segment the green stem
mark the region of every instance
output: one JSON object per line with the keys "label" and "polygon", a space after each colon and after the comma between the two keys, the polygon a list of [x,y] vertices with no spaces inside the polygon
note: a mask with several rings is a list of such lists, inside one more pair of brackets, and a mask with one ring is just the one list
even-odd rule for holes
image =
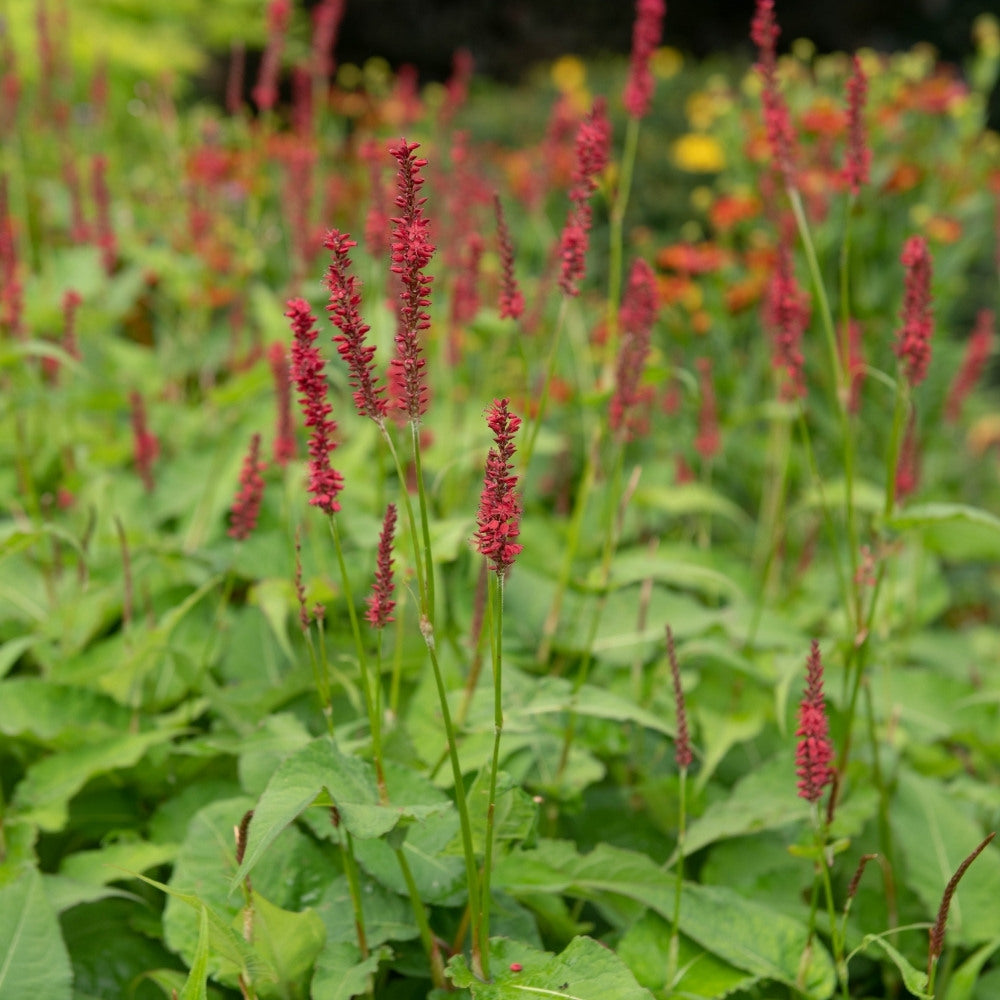
{"label": "green stem", "polygon": [[397,861],[404,879],[423,946],[430,962],[432,981],[435,987],[442,990],[446,988],[444,968],[441,952],[430,926],[428,916],[403,848],[395,849]]}
{"label": "green stem", "polygon": [[[484,956],[488,955],[489,947],[490,890],[492,870],[495,827],[496,793],[500,754],[500,745],[504,722],[502,702],[502,643],[503,621],[503,576],[491,573],[489,603],[489,612],[494,684],[494,739],[490,775],[483,867],[480,891],[480,919],[481,949]],[[488,961],[484,966],[484,975],[489,976]]]}
{"label": "green stem", "polygon": [[668,966],[666,982],[668,990],[674,985],[678,970],[679,958],[679,921],[681,905],[684,863],[684,851],[686,836],[686,801],[687,767],[681,767],[679,773],[678,807],[679,811],[677,845],[677,859],[675,869],[675,885],[673,915],[668,953]]}
{"label": "green stem", "polygon": [[551,338],[549,353],[546,361],[544,381],[522,454],[522,466],[527,473],[534,450],[536,440],[546,412],[553,377],[557,359],[562,330],[565,324],[570,298],[564,295],[561,299],[560,306],[555,328]]}

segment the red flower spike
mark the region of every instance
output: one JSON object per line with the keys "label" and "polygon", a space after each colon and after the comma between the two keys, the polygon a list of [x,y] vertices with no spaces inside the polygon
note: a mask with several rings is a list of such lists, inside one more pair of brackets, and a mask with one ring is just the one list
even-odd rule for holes
{"label": "red flower spike", "polygon": [[320,0],[319,4],[313,8],[312,17],[311,64],[313,73],[324,81],[329,79],[335,67],[333,52],[340,25],[345,12],[346,0]]}
{"label": "red flower spike", "polygon": [[788,108],[778,86],[777,73],[776,44],[780,31],[774,16],[774,0],[758,0],[751,28],[751,38],[758,50],[758,61],[754,67],[763,81],[762,101],[765,129],[773,161],[787,186],[794,186],[793,154],[795,139]]}
{"label": "red flower spike", "polygon": [[623,334],[617,365],[615,390],[609,405],[609,422],[613,430],[622,432],[625,439],[632,439],[639,430],[641,423],[635,411],[643,397],[639,385],[649,348],[652,329],[658,309],[658,300],[655,273],[646,261],[637,258],[632,265],[620,313],[620,322]]}
{"label": "red flower spike", "polygon": [[278,95],[278,80],[282,52],[290,18],[292,5],[290,0],[271,0],[267,9],[267,43],[261,63],[258,80],[252,91],[252,97],[259,110],[268,111],[276,104]]}
{"label": "red flower spike", "polygon": [[296,444],[291,411],[290,376],[289,363],[286,354],[285,345],[280,342],[273,342],[268,351],[268,360],[274,382],[276,406],[276,422],[273,446],[273,459],[277,465],[283,467],[296,455]]}
{"label": "red flower spike", "polygon": [[953,423],[958,421],[965,401],[981,377],[992,352],[995,337],[994,324],[994,313],[990,310],[985,309],[978,312],[976,325],[969,339],[962,364],[949,390],[945,408],[945,416],[948,421]]}
{"label": "red flower spike", "polygon": [[848,111],[847,116],[848,147],[846,161],[844,167],[844,178],[854,196],[858,195],[861,186],[868,183],[870,164],[872,155],[867,143],[867,137],[863,115],[868,86],[867,79],[859,58],[855,53],[852,62],[852,73],[847,84]]}
{"label": "red flower spike", "polygon": [[331,251],[332,259],[327,271],[325,282],[330,291],[330,301],[327,310],[333,323],[341,332],[333,338],[338,347],[338,351],[348,366],[355,405],[359,415],[369,417],[379,424],[384,422],[388,407],[384,398],[385,388],[377,386],[373,376],[375,346],[364,343],[370,327],[362,322],[358,309],[361,300],[360,283],[351,272],[352,264],[349,251],[357,245],[348,235],[333,229],[324,238],[324,247]]}
{"label": "red flower spike", "polygon": [[261,435],[256,432],[252,437],[241,471],[239,480],[240,486],[230,511],[230,527],[228,531],[229,536],[239,541],[246,539],[252,532],[257,522],[265,485],[262,474],[267,465],[260,460]]}
{"label": "red flower spike", "polygon": [[818,642],[813,640],[807,663],[807,679],[805,692],[800,703],[798,728],[796,734],[799,738],[796,759],[798,782],[798,795],[810,802],[819,801],[825,787],[832,782],[835,773],[830,763],[833,759],[833,748],[828,736],[828,722],[823,691],[823,669]]}
{"label": "red flower spike", "polygon": [[629,75],[623,97],[623,103],[630,117],[637,120],[643,118],[649,110],[654,88],[654,80],[650,67],[650,60],[662,37],[663,22],[666,12],[665,0],[636,0],[636,14],[633,28]]}
{"label": "red flower spike", "polygon": [[507,573],[523,547],[514,540],[519,536],[520,502],[515,490],[517,477],[511,474],[511,459],[515,451],[513,438],[520,426],[522,419],[508,412],[509,398],[493,402],[487,417],[487,423],[494,435],[495,447],[490,449],[486,463],[484,482],[477,518],[478,530],[474,537],[475,549],[489,560],[491,569],[501,577]]}
{"label": "red flower spike", "polygon": [[494,206],[502,274],[499,310],[500,318],[518,319],[524,312],[524,298],[518,286],[514,272],[514,247],[499,195],[494,194]]}
{"label": "red flower spike", "polygon": [[148,428],[144,400],[138,391],[132,391],[129,396],[132,423],[135,466],[147,492],[151,492],[155,484],[152,469],[153,464],[159,454],[159,440]]}
{"label": "red flower spike", "polygon": [[900,449],[894,483],[895,493],[895,500],[901,501],[915,492],[919,484],[920,472],[919,451],[916,430],[916,416],[915,411],[911,409]]}
{"label": "red flower spike", "polygon": [[426,361],[421,355],[419,335],[430,327],[429,309],[431,277],[423,273],[435,250],[427,235],[429,221],[424,217],[423,208],[426,199],[418,196],[424,180],[420,172],[428,162],[413,155],[419,144],[402,139],[388,150],[398,162],[396,205],[401,214],[392,219],[391,271],[399,276],[401,285],[398,325],[395,340],[396,354],[390,363],[390,381],[399,387],[399,405],[411,422],[416,422],[427,409]]}
{"label": "red flower spike", "polygon": [[397,509],[391,502],[387,507],[379,539],[376,562],[375,580],[371,594],[368,599],[368,610],[365,616],[373,628],[380,629],[394,620],[392,613],[396,605],[393,598],[394,590],[392,555],[393,538],[397,517]]}
{"label": "red flower spike", "polygon": [[312,429],[308,448],[310,457],[308,491],[311,495],[310,504],[318,507],[330,515],[339,511],[340,506],[336,498],[343,486],[342,476],[331,467],[329,456],[336,446],[335,438],[336,422],[328,418],[332,408],[327,401],[327,385],[324,370],[324,362],[318,350],[313,346],[317,336],[314,319],[304,299],[291,299],[285,315],[290,319],[294,337],[291,349],[291,377],[298,389],[306,426]]}
{"label": "red flower spike", "polygon": [[704,460],[708,461],[717,454],[721,446],[721,436],[718,422],[716,397],[712,377],[712,366],[710,358],[702,357],[695,360],[699,373],[701,400],[698,419],[698,428],[694,443],[695,449]]}
{"label": "red flower spike", "polygon": [[901,312],[902,326],[897,333],[895,352],[902,363],[905,377],[912,389],[918,386],[925,378],[931,355],[930,342],[933,329],[930,288],[932,272],[932,262],[926,241],[922,236],[914,235],[907,240],[900,258],[906,270],[904,300]]}
{"label": "red flower spike", "polygon": [[770,329],[773,342],[773,367],[785,372],[786,378],[781,388],[781,395],[784,400],[804,397],[806,393],[803,369],[804,359],[801,350],[802,337],[809,320],[809,298],[799,287],[795,279],[791,251],[783,240],[779,246],[775,269],[768,285],[764,306],[765,323]]}

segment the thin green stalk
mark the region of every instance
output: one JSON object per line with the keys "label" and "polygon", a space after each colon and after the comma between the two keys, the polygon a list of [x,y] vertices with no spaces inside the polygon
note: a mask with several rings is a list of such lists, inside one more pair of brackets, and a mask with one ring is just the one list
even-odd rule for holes
{"label": "thin green stalk", "polygon": [[[491,763],[483,865],[480,892],[480,919],[481,949],[484,956],[489,954],[490,903],[490,889],[493,861],[497,777],[499,768],[500,746],[504,722],[502,702],[502,645],[503,623],[503,577],[499,574],[491,574],[489,601],[489,616],[494,686],[494,739]],[[484,965],[484,975],[489,976],[488,963]]]}
{"label": "thin green stalk", "polygon": [[430,961],[432,980],[435,987],[442,990],[446,988],[444,965],[439,946],[430,926],[428,916],[403,848],[395,848],[396,857],[405,882],[424,950]]}
{"label": "thin green stalk", "polygon": [[343,826],[342,831],[341,846],[342,854],[354,919],[359,949],[363,960],[369,955],[361,897],[360,880],[353,847],[353,839],[349,831]]}
{"label": "thin green stalk", "polygon": [[668,950],[668,964],[666,981],[668,989],[674,984],[677,975],[679,962],[679,923],[682,893],[684,862],[684,851],[686,836],[686,807],[687,767],[680,767],[679,774],[678,806],[679,810],[677,844],[677,859],[675,867],[675,887],[671,934]]}
{"label": "thin green stalk", "polygon": [[522,467],[528,470],[538,434],[544,418],[557,359],[562,330],[565,323],[570,298],[564,295],[561,299],[555,328],[551,338],[549,352],[546,362],[543,386],[531,421],[531,425],[522,454]]}
{"label": "thin green stalk", "polygon": [[416,421],[411,421],[410,424],[416,482],[418,491],[418,503],[421,520],[424,566],[425,573],[422,614],[433,628],[435,608],[435,596],[434,573],[429,523],[429,507],[427,499],[422,468],[421,449],[419,439],[419,428]]}

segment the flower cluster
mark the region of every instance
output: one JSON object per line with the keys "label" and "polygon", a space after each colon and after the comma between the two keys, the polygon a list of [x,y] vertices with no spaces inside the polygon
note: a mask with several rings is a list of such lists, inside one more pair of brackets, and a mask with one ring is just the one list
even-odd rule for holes
{"label": "flower cluster", "polygon": [[574,296],[578,294],[580,281],[585,271],[585,257],[589,242],[589,233],[592,223],[592,211],[588,200],[597,188],[599,175],[607,166],[610,156],[611,130],[604,100],[598,99],[578,127],[575,144],[576,157],[570,192],[571,208],[560,238],[559,253],[562,263],[559,285],[565,295]]}
{"label": "flower cluster", "polygon": [[278,94],[277,84],[282,51],[292,11],[291,0],[271,0],[267,9],[267,43],[261,64],[258,79],[252,93],[254,101],[260,111],[267,111],[274,107]]}
{"label": "flower cluster", "polygon": [[348,366],[355,405],[359,415],[369,417],[381,425],[384,421],[389,406],[383,396],[386,389],[377,385],[373,377],[375,346],[364,342],[370,327],[362,322],[358,309],[361,299],[359,283],[351,271],[350,250],[357,245],[348,235],[333,229],[324,238],[324,247],[331,251],[332,259],[327,271],[325,282],[330,291],[330,301],[327,307],[331,320],[340,332],[334,339],[338,346],[338,351]]}
{"label": "flower cluster", "polygon": [[136,468],[147,492],[152,491],[155,485],[152,470],[153,464],[159,454],[159,440],[148,428],[144,400],[138,391],[132,391],[129,396],[133,436],[134,458]]}
{"label": "flower cluster", "polygon": [[296,455],[296,445],[291,414],[290,371],[285,346],[282,342],[274,342],[268,350],[268,360],[275,389],[276,409],[275,435],[273,445],[273,459],[277,465],[283,467]]}
{"label": "flower cluster", "polygon": [[945,416],[949,422],[958,422],[964,402],[982,375],[993,349],[995,320],[993,311],[985,309],[978,313],[975,327],[969,339],[962,364],[950,387],[945,407]]}
{"label": "flower cluster", "polygon": [[682,770],[689,767],[693,760],[693,755],[691,747],[685,702],[672,630],[668,624],[666,628],[666,644],[674,694],[676,717],[675,758],[678,768]]}
{"label": "flower cluster", "polygon": [[372,591],[367,601],[368,607],[366,618],[373,628],[380,629],[394,620],[392,613],[395,607],[392,556],[393,537],[397,518],[396,505],[389,503],[386,510],[377,550],[375,579]]}
{"label": "flower cluster", "polygon": [[494,195],[494,203],[501,267],[501,285],[499,309],[500,319],[507,318],[517,319],[524,313],[524,298],[518,286],[514,272],[514,252],[513,243],[503,210],[499,195]]}
{"label": "flower cluster", "polygon": [[716,398],[712,376],[712,363],[709,357],[699,357],[696,361],[699,377],[701,399],[698,418],[698,427],[694,443],[695,448],[704,461],[708,461],[718,453],[721,447],[721,437],[718,420]]}
{"label": "flower cluster", "polygon": [[327,388],[323,359],[314,344],[317,334],[315,323],[307,302],[302,299],[291,299],[285,314],[290,320],[294,337],[291,350],[291,377],[297,387],[305,419],[305,426],[311,428],[309,447],[309,472],[308,491],[311,495],[310,503],[331,515],[341,509],[337,497],[343,486],[342,475],[331,467],[329,456],[336,446],[335,436],[336,422],[328,418],[332,408],[327,401]]}
{"label": "flower cluster", "polygon": [[783,240],[779,246],[776,264],[769,283],[764,305],[765,323],[771,333],[773,344],[773,363],[775,368],[784,371],[786,379],[781,389],[782,398],[788,399],[801,398],[806,392],[803,370],[804,360],[801,348],[802,337],[809,320],[809,298],[800,288],[795,280],[791,252],[787,242]]}
{"label": "flower cluster", "polygon": [[863,115],[868,86],[867,79],[859,58],[855,53],[852,63],[852,73],[847,85],[848,111],[847,127],[848,133],[847,157],[844,167],[844,178],[853,195],[857,196],[862,185],[868,182],[872,152],[868,147],[865,125]]}
{"label": "flower cluster", "polygon": [[798,782],[798,795],[811,803],[818,801],[825,787],[833,781],[834,773],[831,763],[833,759],[833,748],[828,736],[828,722],[823,691],[823,669],[818,642],[813,640],[807,663],[807,680],[806,687],[799,709],[799,722],[796,734],[799,738],[796,759]]}
{"label": "flower cluster", "polygon": [[505,575],[522,549],[522,545],[515,541],[519,534],[520,502],[515,490],[517,477],[511,474],[511,459],[515,451],[513,438],[520,426],[522,420],[508,411],[509,399],[493,401],[486,421],[494,436],[495,445],[488,454],[477,519],[478,529],[474,537],[476,549],[489,560],[491,568],[501,577]]}
{"label": "flower cluster", "polygon": [[895,351],[903,366],[905,377],[912,389],[924,380],[930,360],[930,343],[933,326],[931,311],[930,285],[932,272],[932,263],[926,240],[922,236],[913,235],[905,243],[900,259],[906,270],[904,300],[901,312],[902,326],[898,332]]}
{"label": "flower cluster", "polygon": [[665,0],[636,0],[636,15],[633,28],[629,75],[623,97],[623,102],[630,117],[637,120],[645,116],[651,103],[654,86],[653,76],[650,67],[650,59],[662,37],[662,26],[666,11]]}
{"label": "flower cluster", "polygon": [[265,485],[262,474],[267,465],[260,460],[261,435],[256,432],[251,439],[250,445],[242,466],[239,479],[240,486],[231,508],[229,536],[240,541],[246,539],[251,533],[256,525],[262,500]]}
{"label": "flower cluster", "polygon": [[632,264],[620,314],[623,336],[616,369],[616,386],[609,405],[609,421],[612,429],[623,433],[626,438],[632,438],[641,427],[635,411],[642,398],[639,384],[646,358],[649,352],[651,334],[658,307],[658,301],[655,275],[650,265],[642,259],[638,259]]}
{"label": "flower cluster", "polygon": [[774,0],[758,0],[751,28],[751,38],[758,50],[758,61],[755,68],[762,79],[762,99],[765,128],[768,142],[773,160],[786,185],[794,186],[793,163],[794,133],[787,104],[779,90],[777,76],[776,44],[780,31],[774,16]]}
{"label": "flower cluster", "polygon": [[419,144],[401,139],[399,143],[392,145],[389,152],[398,161],[396,206],[401,214],[392,219],[391,271],[399,277],[401,284],[398,324],[395,340],[396,353],[390,363],[390,376],[399,406],[411,422],[416,422],[427,409],[426,361],[421,355],[420,334],[429,328],[430,286],[433,278],[423,273],[430,261],[435,249],[428,239],[429,220],[423,214],[424,198],[418,195],[424,181],[420,171],[428,162],[413,155]]}

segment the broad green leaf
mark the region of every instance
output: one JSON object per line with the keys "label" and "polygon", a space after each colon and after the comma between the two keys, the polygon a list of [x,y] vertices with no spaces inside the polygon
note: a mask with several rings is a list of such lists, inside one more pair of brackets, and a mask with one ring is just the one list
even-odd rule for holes
{"label": "broad green leaf", "polygon": [[964,961],[948,978],[947,991],[944,996],[943,1000],[972,1000],[976,985],[983,967],[1000,946],[1000,937],[983,945]]}
{"label": "broad green leaf", "polygon": [[[252,939],[255,952],[277,976],[277,983],[262,983],[257,986],[259,996],[281,998],[289,996],[303,995],[308,975],[325,941],[325,928],[321,919],[311,908],[296,913],[278,907],[255,891],[252,895]],[[241,912],[235,919],[236,929],[244,927],[244,916]]]}
{"label": "broad green leaf", "polygon": [[[904,856],[903,878],[924,904],[929,920],[936,915],[945,887],[961,863],[982,840],[983,832],[940,783],[905,770],[900,774],[897,791],[890,808],[890,819],[895,839]],[[1000,856],[995,847],[988,847],[977,859],[959,884],[951,903],[946,931],[946,942],[972,947],[1000,936],[1000,910],[996,902],[1000,895]]]}
{"label": "broad green leaf", "polygon": [[267,848],[284,828],[322,796],[326,804],[336,806],[340,821],[351,834],[360,839],[381,837],[403,821],[427,816],[441,810],[439,805],[380,805],[373,767],[357,758],[341,754],[330,740],[321,737],[285,759],[274,773],[254,811],[243,861],[232,880],[233,888],[251,872]]}
{"label": "broad green leaf", "polygon": [[938,502],[915,505],[896,513],[887,523],[895,530],[920,530],[925,546],[939,552],[951,561],[964,560],[968,561],[991,560],[1000,556],[1000,517],[986,510],[962,504]]}
{"label": "broad green leaf", "polygon": [[[406,941],[417,937],[419,932],[414,919],[412,906],[409,900],[385,888],[379,882],[362,874],[359,880],[362,909],[367,943],[373,947],[388,941]],[[315,908],[326,928],[327,945],[344,942],[356,943],[357,935],[348,880],[345,874],[334,879],[326,889]]]}
{"label": "broad green leaf", "polygon": [[928,982],[927,974],[918,970],[894,947],[881,935],[866,935],[860,947],[856,951],[864,950],[870,945],[874,945],[883,950],[900,972],[904,984],[911,995],[919,1000],[933,1000],[932,996],[926,993]]}
{"label": "broad green leaf", "polygon": [[388,961],[393,953],[386,945],[372,950],[367,959],[362,960],[357,945],[346,942],[327,943],[319,955],[310,988],[310,1000],[350,1000],[369,991],[373,975],[382,961]]}
{"label": "broad green leaf", "polygon": [[[539,809],[531,798],[507,773],[500,771],[497,776],[497,783],[494,807],[494,847],[504,842],[526,840],[534,827]],[[472,826],[474,848],[479,855],[485,851],[486,828],[489,805],[489,769],[482,768],[468,791],[468,803]],[[458,840],[454,846],[456,852],[461,852],[461,844]]]}
{"label": "broad green leaf", "polygon": [[136,765],[151,747],[168,742],[174,738],[176,732],[157,730],[143,733],[130,733],[110,738],[70,751],[54,754],[43,758],[29,767],[25,777],[15,789],[13,804],[23,818],[37,824],[43,831],[52,832],[63,829],[67,821],[69,800],[92,778],[109,771],[122,770]]}
{"label": "broad green leaf", "polygon": [[732,747],[756,737],[764,727],[766,720],[764,712],[751,710],[720,712],[695,699],[691,714],[697,721],[703,750],[703,754],[695,780],[695,787],[700,791],[705,787],[722,760]]}
{"label": "broad green leaf", "polygon": [[[692,821],[686,832],[685,849],[690,855],[716,841],[782,827],[801,820],[808,815],[808,805],[796,795],[794,760],[791,755],[779,755],[755,768],[737,783],[727,795],[711,803],[701,816]],[[677,856],[675,852],[667,863],[672,866]]]}
{"label": "broad green leaf", "polygon": [[[635,903],[654,910],[668,919],[673,917],[675,884],[674,875],[660,868],[646,856],[601,844],[587,855],[579,855],[571,842],[545,841],[535,850],[512,853],[498,862],[492,884],[514,895],[536,892],[566,893],[593,901],[630,926],[639,916]],[[721,887],[684,884],[679,925],[684,934],[725,961],[759,977],[795,985],[801,973],[800,964],[809,939],[807,928],[793,919]],[[825,950],[814,944],[805,974],[804,987],[808,996],[821,1000],[831,995],[835,982],[833,964]]]}
{"label": "broad green leaf", "polygon": [[641,487],[635,491],[633,502],[637,507],[650,509],[676,516],[707,514],[718,516],[742,526],[749,524],[749,518],[744,511],[725,496],[701,484],[695,483],[689,483],[663,487]]}
{"label": "broad green leaf", "polygon": [[79,852],[65,856],[60,867],[60,874],[68,878],[96,885],[102,885],[130,877],[129,873],[133,871],[141,872],[173,861],[178,851],[178,844],[157,844],[139,840],[132,841],[126,840],[106,845],[98,850]]}
{"label": "broad green leaf", "polygon": [[[135,901],[139,899],[135,893],[94,883],[72,879],[59,875],[44,875],[45,891],[56,912],[61,915],[68,910],[81,905],[114,898]],[[131,877],[120,873],[118,877]]]}
{"label": "broad green leaf", "polygon": [[49,1000],[68,1000],[72,995],[70,962],[55,912],[44,892],[41,876],[34,870],[27,870],[15,881],[0,889],[0,1000],[23,1000],[32,996]]}
{"label": "broad green leaf", "polygon": [[536,950],[518,942],[501,938],[490,940],[491,982],[484,982],[473,975],[462,955],[454,956],[447,966],[448,975],[456,986],[469,989],[475,1000],[528,1000],[555,996],[571,1000],[652,1000],[652,994],[640,986],[626,964],[609,948],[590,937],[577,937],[558,955]]}
{"label": "broad green leaf", "polygon": [[[677,971],[670,995],[681,995],[688,998],[704,998],[708,1000],[725,997],[736,990],[747,989],[758,981],[758,977],[736,968],[706,951],[681,934],[678,939]],[[669,949],[672,923],[653,911],[647,911],[625,934],[619,943],[618,954],[630,967],[641,985],[656,992],[664,989],[670,960]]]}
{"label": "broad green leaf", "polygon": [[961,521],[982,526],[1000,535],[1000,518],[991,512],[964,504],[936,502],[910,506],[892,516],[887,523],[894,529],[922,527],[948,522]]}

